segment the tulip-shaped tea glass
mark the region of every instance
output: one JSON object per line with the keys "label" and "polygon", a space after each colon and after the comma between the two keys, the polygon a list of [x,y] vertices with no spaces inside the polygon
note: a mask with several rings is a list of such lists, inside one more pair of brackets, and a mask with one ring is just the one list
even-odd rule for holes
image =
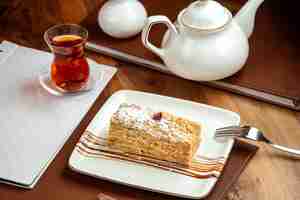
{"label": "tulip-shaped tea glass", "polygon": [[62,24],[60,25],[56,25],[48,29],[44,34],[44,38],[49,47],[54,54],[54,58],[51,67],[50,79],[54,86],[61,92],[77,92],[87,90],[88,83],[90,78],[90,72],[89,65],[86,58],[84,54],[84,46],[86,42],[88,37],[88,33],[86,29],[78,25],[74,24]]}

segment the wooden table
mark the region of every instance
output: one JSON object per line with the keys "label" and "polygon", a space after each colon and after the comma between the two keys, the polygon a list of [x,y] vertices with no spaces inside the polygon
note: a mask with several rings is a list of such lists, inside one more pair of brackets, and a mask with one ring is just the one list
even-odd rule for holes
{"label": "wooden table", "polygon": [[[89,114],[82,122],[50,167],[56,167],[55,162],[64,162],[66,167],[69,156],[82,131],[106,99],[114,92],[121,89],[135,89],[194,101],[204,103],[238,112],[241,116],[243,124],[249,124],[261,128],[266,134],[270,138],[276,143],[280,143],[291,147],[300,148],[300,114],[290,110],[261,102],[245,97],[206,87],[198,83],[171,76],[129,64],[121,63],[113,59],[92,53],[89,53],[89,57],[95,58],[98,62],[116,66],[120,69],[117,74],[110,83],[89,112]],[[10,8],[0,16],[0,40],[4,39],[13,41],[24,45],[43,49],[47,49],[42,39],[42,33],[51,25],[64,22],[80,23],[87,15],[99,6],[102,0],[51,0],[47,1],[26,0],[16,3],[12,3]],[[247,200],[300,199],[300,159],[291,159],[277,154],[265,144],[261,144],[259,151],[250,163],[231,192],[227,196],[227,200]],[[11,200],[22,199],[22,193],[26,191],[0,184],[0,199],[10,199]],[[48,170],[41,180],[41,182],[46,180],[52,174]],[[95,199],[95,194],[91,194],[89,198],[83,196],[76,199]],[[63,168],[59,167],[55,172],[62,173]]]}

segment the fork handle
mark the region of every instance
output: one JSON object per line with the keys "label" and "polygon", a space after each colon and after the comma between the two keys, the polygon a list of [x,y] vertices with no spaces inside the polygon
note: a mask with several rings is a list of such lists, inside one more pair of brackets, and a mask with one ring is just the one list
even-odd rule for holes
{"label": "fork handle", "polygon": [[294,156],[300,157],[300,150],[293,149],[282,146],[281,145],[271,144],[272,147],[283,152],[290,154]]}

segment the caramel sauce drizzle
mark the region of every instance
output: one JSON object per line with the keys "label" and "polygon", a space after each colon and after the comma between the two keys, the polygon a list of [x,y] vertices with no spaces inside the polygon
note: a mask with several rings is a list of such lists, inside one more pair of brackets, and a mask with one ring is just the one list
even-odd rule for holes
{"label": "caramel sauce drizzle", "polygon": [[[220,163],[225,164],[227,158],[223,156],[211,158],[212,157],[208,157],[201,155],[195,155],[195,159],[196,163],[197,161],[201,162],[202,161],[206,162],[213,161],[211,162],[216,162]],[[83,137],[87,137],[92,139],[93,140],[97,143],[103,144],[102,143],[102,142],[107,140],[106,138],[100,137],[87,130],[86,130],[84,135],[83,133]],[[169,160],[168,162],[170,162]]]}
{"label": "caramel sauce drizzle", "polygon": [[116,159],[131,162],[142,164],[165,170],[174,172],[192,177],[205,179],[213,177],[218,178],[225,164],[225,157],[213,158],[208,158],[201,156],[196,157],[190,166],[186,166],[176,163],[168,161],[156,159],[152,157],[137,155],[139,154],[126,153],[116,150],[109,148],[106,143],[107,139],[99,137],[92,133],[87,130],[82,136],[79,141],[75,148],[75,150],[84,156],[89,157],[94,157],[110,159]]}

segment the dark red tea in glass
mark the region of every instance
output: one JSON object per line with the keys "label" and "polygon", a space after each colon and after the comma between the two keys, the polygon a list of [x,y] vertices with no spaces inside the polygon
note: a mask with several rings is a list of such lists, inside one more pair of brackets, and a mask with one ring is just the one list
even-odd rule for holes
{"label": "dark red tea in glass", "polygon": [[85,57],[84,52],[84,46],[88,36],[87,30],[82,27],[78,25],[72,24],[63,24],[61,25],[57,25],[52,27],[46,31],[44,36],[45,40],[50,48],[54,54],[54,59],[51,65],[51,80],[56,86],[64,91],[71,92],[79,91],[82,88],[87,84],[89,77],[89,66]]}

